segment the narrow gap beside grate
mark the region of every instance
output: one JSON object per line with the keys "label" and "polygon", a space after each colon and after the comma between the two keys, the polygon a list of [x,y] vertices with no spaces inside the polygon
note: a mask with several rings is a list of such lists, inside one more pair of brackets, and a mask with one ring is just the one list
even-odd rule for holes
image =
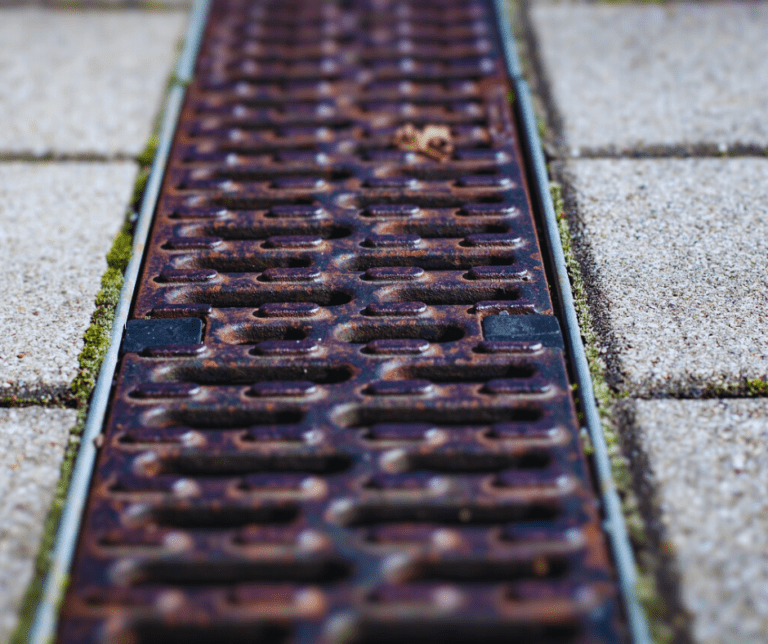
{"label": "narrow gap beside grate", "polygon": [[[578,425],[527,193],[492,3],[479,0],[340,0],[336,2],[214,0],[193,83],[188,90],[138,289],[58,635],[59,643],[138,644],[282,643],[373,644],[516,642],[577,644],[622,642],[626,636],[599,511],[578,438]],[[427,132],[433,126],[449,134],[438,153],[402,144],[403,131]]]}

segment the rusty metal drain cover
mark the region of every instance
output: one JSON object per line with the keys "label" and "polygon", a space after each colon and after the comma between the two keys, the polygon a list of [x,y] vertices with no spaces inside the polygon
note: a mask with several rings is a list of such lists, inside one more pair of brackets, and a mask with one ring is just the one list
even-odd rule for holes
{"label": "rusty metal drain cover", "polygon": [[[623,620],[595,495],[578,438],[578,425],[532,215],[492,4],[478,0],[215,1],[169,163],[132,315],[133,320],[178,321],[166,332],[153,323],[149,339],[125,346],[59,629],[59,643],[139,644],[278,643],[616,643],[624,639]],[[203,322],[203,340],[174,341],[173,332]]]}

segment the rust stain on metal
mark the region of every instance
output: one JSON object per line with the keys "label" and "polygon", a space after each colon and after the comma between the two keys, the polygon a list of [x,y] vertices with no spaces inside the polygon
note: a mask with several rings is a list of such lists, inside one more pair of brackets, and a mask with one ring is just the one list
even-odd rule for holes
{"label": "rust stain on metal", "polygon": [[[205,323],[202,343],[147,347],[122,358],[58,636],[59,643],[126,644],[244,642],[352,644],[522,642],[585,644],[621,642],[626,637],[598,507],[582,450],[562,352],[535,339],[486,339],[481,324],[487,315],[553,315],[508,95],[509,88],[490,2],[475,0],[342,0],[338,2],[215,0],[177,133],[132,314],[132,318],[197,318]],[[414,131],[444,143],[403,150]]]}

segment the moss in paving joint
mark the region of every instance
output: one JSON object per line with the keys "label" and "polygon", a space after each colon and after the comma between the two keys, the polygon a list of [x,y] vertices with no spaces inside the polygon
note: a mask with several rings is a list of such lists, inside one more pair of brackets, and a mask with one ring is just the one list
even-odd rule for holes
{"label": "moss in paving joint", "polygon": [[[621,396],[610,387],[606,378],[606,365],[599,351],[600,342],[591,317],[584,280],[573,249],[571,233],[565,212],[562,185],[552,181],[550,189],[557,220],[558,229],[591,378],[595,398],[607,447],[613,478],[620,499],[628,533],[638,565],[637,594],[648,618],[654,641],[658,644],[664,644],[673,640],[666,607],[657,586],[653,566],[648,565],[648,542],[646,525],[641,514],[628,459],[622,453],[619,435],[612,415],[613,405]],[[548,94],[548,87],[543,68],[536,55],[537,47],[533,30],[527,15],[528,7],[526,0],[510,0],[514,21],[513,25],[522,73],[531,88],[538,133],[544,147],[545,157],[559,156],[557,133],[560,129],[561,118]],[[585,452],[588,456],[594,451],[587,431],[583,431],[582,438]],[[578,398],[579,392],[574,390],[574,395]]]}
{"label": "moss in paving joint", "polygon": [[70,408],[75,404],[70,400],[68,396],[58,396],[44,395],[40,397],[14,396],[13,395],[0,398],[0,408],[21,408],[33,406],[37,407]]}
{"label": "moss in paving joint", "polygon": [[[768,397],[768,380],[761,378],[755,379],[744,379],[739,382],[726,385],[708,385],[702,390],[697,391],[695,397],[702,398],[755,398]],[[681,397],[676,392],[670,397]]]}
{"label": "moss in paving joint", "polygon": [[[605,377],[606,367],[599,350],[599,340],[592,321],[584,281],[573,248],[572,237],[565,212],[562,187],[559,183],[550,182],[550,191],[557,219],[558,229],[585,351],[592,381],[595,398],[607,447],[613,478],[620,500],[630,541],[634,551],[638,569],[637,594],[648,618],[654,642],[664,644],[674,641],[674,630],[670,625],[672,618],[657,585],[656,574],[657,565],[656,558],[651,551],[647,526],[643,518],[629,462],[622,452],[620,439],[613,412],[614,404],[626,396],[612,390]],[[591,453],[591,443],[585,443],[585,453]]]}
{"label": "moss in paving joint", "polygon": [[[49,570],[59,524],[66,501],[72,474],[87,416],[90,398],[104,358],[109,348],[115,312],[124,282],[124,273],[131,258],[134,228],[137,212],[143,196],[159,143],[159,134],[165,107],[158,112],[153,125],[153,132],[143,150],[135,159],[139,166],[133,189],[130,207],[123,225],[106,256],[107,268],[101,279],[101,287],[95,299],[95,309],[89,326],[84,335],[84,346],[78,358],[79,368],[71,387],[71,397],[66,401],[77,409],[76,423],[70,432],[60,470],[60,476],[51,506],[44,525],[43,535],[36,559],[32,578],[21,604],[18,623],[8,644],[25,644],[41,597],[44,583]],[[166,101],[172,87],[179,82],[173,73],[166,83]],[[60,602],[64,600],[64,592],[69,582],[68,574],[62,583]],[[178,39],[176,49],[180,53],[184,47],[184,39]]]}
{"label": "moss in paving joint", "polygon": [[756,379],[754,380],[748,380],[746,384],[747,393],[753,397],[763,397],[768,396],[768,381],[761,379]]}
{"label": "moss in paving joint", "polygon": [[123,281],[123,272],[130,258],[132,237],[131,225],[127,220],[107,255],[108,267],[102,278],[100,290],[96,297],[96,308],[92,316],[91,323],[84,337],[84,346],[79,357],[79,370],[71,388],[77,411],[77,421],[70,432],[60,470],[60,477],[49,512],[44,525],[43,535],[36,560],[32,580],[22,601],[18,623],[9,644],[24,644],[42,593],[44,581],[50,567],[52,554],[59,523],[66,501],[67,494],[87,415],[89,398],[104,357],[108,349],[115,308],[119,299]]}
{"label": "moss in paving joint", "polygon": [[[649,532],[640,509],[639,498],[635,492],[635,483],[628,459],[624,456],[615,416],[615,406],[624,396],[610,386],[607,378],[608,370],[599,348],[601,344],[592,318],[584,278],[574,252],[570,227],[565,212],[562,184],[552,182],[551,194],[557,218],[557,223],[585,351],[614,481],[620,499],[630,541],[636,557],[638,579],[636,591],[647,617],[654,642],[664,644],[674,641],[682,629],[672,627],[673,616],[659,589],[657,572],[659,559],[652,550],[649,539]],[[533,105],[537,116],[537,124],[545,155],[549,158],[563,156],[562,118],[549,92],[549,85],[544,68],[537,54],[538,48],[536,37],[528,15],[530,0],[509,0],[515,17],[514,28],[523,75],[531,88]],[[591,451],[591,443],[585,443],[585,452]]]}
{"label": "moss in paving joint", "polygon": [[95,309],[89,326],[84,335],[84,345],[78,358],[79,368],[71,387],[71,399],[77,411],[76,423],[70,432],[60,470],[60,476],[51,506],[44,525],[43,535],[36,559],[32,578],[21,604],[18,623],[8,644],[25,644],[38,605],[49,568],[59,524],[66,501],[72,474],[87,416],[90,398],[103,361],[109,348],[115,312],[123,286],[124,274],[132,254],[133,233],[136,209],[141,201],[158,143],[157,135],[153,135],[144,150],[137,159],[139,166],[131,203],[132,209],[127,214],[123,225],[106,256],[107,268],[101,279],[101,287],[95,299]]}

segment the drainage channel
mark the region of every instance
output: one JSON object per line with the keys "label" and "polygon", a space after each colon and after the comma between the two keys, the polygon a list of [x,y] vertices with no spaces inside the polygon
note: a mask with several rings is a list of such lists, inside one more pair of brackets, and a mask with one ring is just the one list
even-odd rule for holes
{"label": "drainage channel", "polygon": [[510,97],[511,90],[493,2],[477,0],[407,0],[273,1],[213,0],[193,79],[186,93],[128,323],[58,630],[60,644],[257,643],[531,642],[579,644],[628,641],[627,619],[594,485],[581,446],[561,335],[549,293]]}

